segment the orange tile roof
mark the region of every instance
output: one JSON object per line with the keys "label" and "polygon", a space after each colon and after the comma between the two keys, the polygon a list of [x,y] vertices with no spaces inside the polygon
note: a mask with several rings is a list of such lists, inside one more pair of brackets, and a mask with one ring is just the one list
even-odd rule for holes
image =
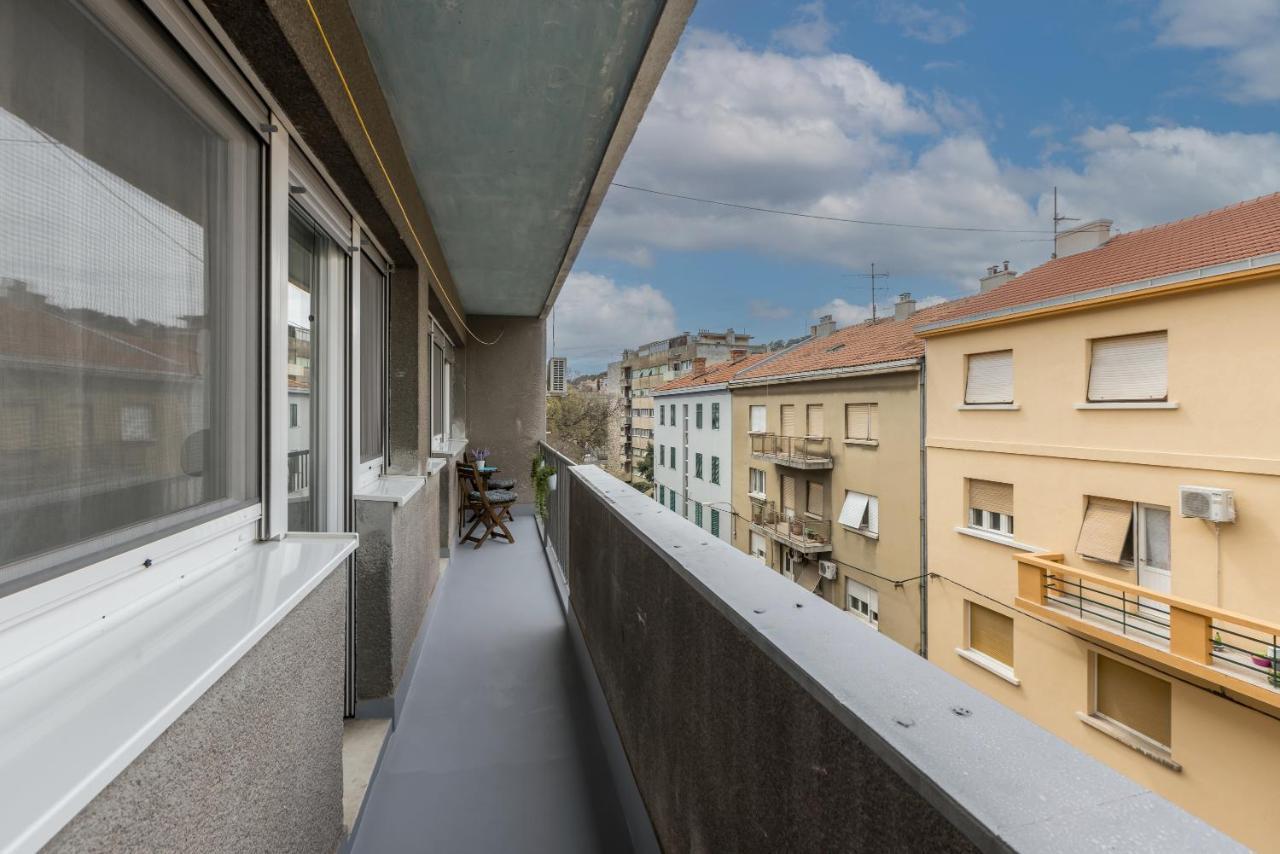
{"label": "orange tile roof", "polygon": [[1280,193],[1275,193],[1180,220],[1114,236],[1101,247],[1050,261],[986,293],[952,303],[950,310],[932,320],[918,319],[916,325],[954,319],[1143,280],[1262,255],[1280,252]]}
{"label": "orange tile roof", "polygon": [[700,372],[692,372],[653,389],[654,392],[689,389],[727,382],[741,371],[759,362],[769,354],[762,353],[748,355],[732,361],[712,364]]}

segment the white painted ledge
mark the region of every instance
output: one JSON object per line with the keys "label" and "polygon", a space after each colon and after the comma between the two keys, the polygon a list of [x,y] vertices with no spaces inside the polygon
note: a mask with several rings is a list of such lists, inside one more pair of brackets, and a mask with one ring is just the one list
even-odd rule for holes
{"label": "white painted ledge", "polygon": [[[425,485],[426,478],[418,476],[396,475],[392,476],[384,475],[367,484],[353,495],[355,500],[389,502],[399,506],[403,505]],[[445,461],[441,460],[442,467]]]}
{"label": "white painted ledge", "polygon": [[876,448],[879,444],[879,440],[875,439],[844,439],[843,444],[847,446],[858,446]]}
{"label": "white painted ledge", "polygon": [[1021,408],[1019,404],[1013,403],[973,404],[962,403],[958,403],[955,408],[959,411],[1017,411]]}
{"label": "white painted ledge", "polygon": [[987,656],[973,650],[958,647],[954,649],[958,656],[1006,681],[1015,686],[1020,686],[1020,681],[1016,676],[1012,668]]}
{"label": "white painted ledge", "polygon": [[426,476],[430,477],[437,474],[449,464],[445,458],[433,457],[428,460]]}
{"label": "white painted ledge", "polygon": [[1168,401],[1156,401],[1154,402],[1080,402],[1073,405],[1076,410],[1174,410],[1179,408],[1179,403]]}
{"label": "white painted ledge", "polygon": [[[66,824],[333,571],[358,546],[356,534],[294,534],[275,542],[249,542],[204,565],[178,558],[159,563],[145,573],[146,592],[123,603],[112,587],[135,583],[139,572],[51,608],[38,609],[30,618],[8,620],[0,630],[0,726],[5,745],[0,754],[0,778],[21,783],[7,787],[0,801],[0,852],[35,852]],[[38,635],[49,640],[34,651],[23,636]]]}
{"label": "white painted ledge", "polygon": [[1048,550],[1021,543],[1010,538],[978,529],[962,526],[955,526],[953,531],[963,535],[1010,547],[1027,553],[1043,553]]}
{"label": "white painted ledge", "polygon": [[1122,726],[1092,715],[1077,711],[1076,716],[1083,723],[1093,729],[1127,746],[1159,764],[1179,773],[1183,770],[1181,764],[1174,760],[1166,748]]}

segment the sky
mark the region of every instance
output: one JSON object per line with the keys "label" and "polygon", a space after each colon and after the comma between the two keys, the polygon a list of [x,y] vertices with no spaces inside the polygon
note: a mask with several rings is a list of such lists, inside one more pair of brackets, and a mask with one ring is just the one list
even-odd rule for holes
{"label": "sky", "polygon": [[569,357],[571,375],[600,370],[624,348],[698,328],[746,330],[759,342],[802,335],[817,316],[831,313],[842,326],[870,316],[869,265],[891,274],[875,297],[882,310],[907,291],[923,304],[972,293],[986,267],[1008,260],[1021,272],[1049,260],[1054,186],[1062,214],[1085,220],[1108,217],[1118,232],[1138,229],[1280,190],[1280,3],[1270,0],[1075,0],[1071,3],[955,2],[700,0],[614,181],[689,196],[831,217],[992,231],[928,230],[863,225],[767,214],[611,187],[555,308],[555,353]]}

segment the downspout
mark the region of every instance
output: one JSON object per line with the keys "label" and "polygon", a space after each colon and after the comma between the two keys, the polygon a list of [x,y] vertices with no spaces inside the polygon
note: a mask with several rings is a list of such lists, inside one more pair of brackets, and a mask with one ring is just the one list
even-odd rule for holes
{"label": "downspout", "polygon": [[918,376],[919,414],[919,435],[920,473],[919,477],[920,503],[920,655],[928,659],[928,551],[927,516],[927,460],[926,437],[927,413],[926,390],[926,358],[921,355]]}

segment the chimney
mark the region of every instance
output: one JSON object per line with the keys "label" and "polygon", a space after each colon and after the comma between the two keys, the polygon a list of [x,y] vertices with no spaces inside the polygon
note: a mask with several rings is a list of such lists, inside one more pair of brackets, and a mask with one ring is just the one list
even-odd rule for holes
{"label": "chimney", "polygon": [[909,292],[902,292],[894,307],[894,320],[901,321],[906,319],[916,312],[916,302]]}
{"label": "chimney", "polygon": [[706,370],[706,357],[697,357],[692,360],[692,374],[698,374]]}
{"label": "chimney", "polygon": [[824,315],[818,318],[817,324],[810,327],[810,334],[812,338],[823,338],[832,334],[836,330],[836,325],[832,315]]}
{"label": "chimney", "polygon": [[747,356],[748,352],[747,348],[734,348],[730,350],[730,361],[735,362]]}
{"label": "chimney", "polygon": [[1005,260],[1002,265],[994,265],[987,268],[986,275],[980,278],[980,292],[986,292],[996,288],[1015,277],[1017,273],[1009,268],[1009,261]]}
{"label": "chimney", "polygon": [[1113,221],[1109,219],[1098,219],[1059,233],[1055,237],[1054,258],[1060,258],[1097,248],[1105,244],[1110,238]]}

